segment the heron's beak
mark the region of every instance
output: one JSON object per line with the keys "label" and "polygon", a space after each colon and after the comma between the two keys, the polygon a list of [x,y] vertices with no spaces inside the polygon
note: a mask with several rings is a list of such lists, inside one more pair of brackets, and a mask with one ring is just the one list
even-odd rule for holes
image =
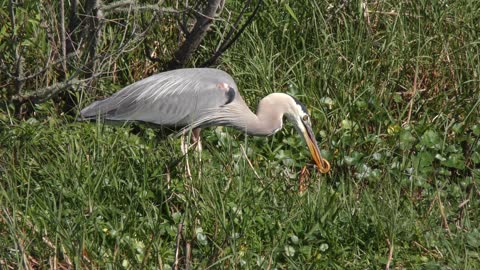
{"label": "heron's beak", "polygon": [[320,172],[323,173],[327,173],[330,169],[330,165],[328,161],[326,159],[322,158],[318,145],[310,125],[306,124],[302,125],[306,128],[302,130],[302,132],[308,147],[314,160],[317,165]]}

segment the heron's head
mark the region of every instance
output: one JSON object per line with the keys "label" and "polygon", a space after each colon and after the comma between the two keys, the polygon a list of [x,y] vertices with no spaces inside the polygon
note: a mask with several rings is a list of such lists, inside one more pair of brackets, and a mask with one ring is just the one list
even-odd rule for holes
{"label": "heron's head", "polygon": [[292,122],[297,130],[303,137],[320,172],[327,173],[330,169],[330,165],[328,161],[322,157],[314,134],[312,130],[310,116],[306,107],[299,101],[295,97],[290,96],[292,99],[291,105],[286,113],[287,118]]}

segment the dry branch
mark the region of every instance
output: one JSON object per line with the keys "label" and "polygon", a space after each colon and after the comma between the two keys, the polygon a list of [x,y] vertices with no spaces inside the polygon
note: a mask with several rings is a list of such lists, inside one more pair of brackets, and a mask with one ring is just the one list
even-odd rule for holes
{"label": "dry branch", "polygon": [[186,241],[186,245],[185,250],[186,248],[185,266],[185,270],[189,270],[191,266],[191,243],[190,241]]}
{"label": "dry branch", "polygon": [[[24,82],[31,79],[35,78],[41,75],[47,71],[49,69],[50,65],[50,61],[52,54],[52,50],[49,50],[49,54],[45,63],[44,67],[34,73],[27,76],[17,76],[16,74],[12,74],[9,72],[7,67],[0,55],[0,68],[7,76],[16,81]],[[62,58],[55,62],[57,64],[65,60]]]}
{"label": "dry branch", "polygon": [[172,268],[175,270],[177,270],[179,269],[180,253],[180,243],[182,238],[183,224],[184,223],[179,223],[178,226],[176,243],[175,254],[175,258],[174,263]]}
{"label": "dry branch", "polygon": [[18,94],[13,96],[11,100],[18,101],[30,101],[34,103],[43,102],[72,86],[84,83],[91,79],[80,80],[73,78],[71,78],[63,82],[60,82],[55,84],[38,90],[32,93],[27,94],[23,95]]}
{"label": "dry branch", "polygon": [[221,0],[209,0],[207,4],[203,13],[197,13],[196,22],[193,28],[187,36],[187,39],[183,43],[180,48],[176,51],[174,55],[174,59],[168,64],[168,69],[176,69],[184,66],[186,62],[190,57],[194,51],[198,48],[202,40],[206,34],[209,28],[213,21],[214,17],[221,2]]}
{"label": "dry branch", "polygon": [[442,201],[439,194],[436,195],[436,196],[439,206],[439,208],[442,220],[442,223],[450,238],[452,236],[451,233],[448,223],[444,208]]}
{"label": "dry branch", "polygon": [[207,67],[215,64],[219,57],[229,48],[233,45],[233,44],[240,36],[244,31],[248,25],[252,23],[255,16],[256,16],[263,1],[264,0],[259,0],[254,10],[247,20],[237,32],[235,35],[233,35],[240,22],[240,21],[249,5],[250,5],[252,0],[247,0],[242,10],[233,25],[229,32],[227,33],[226,37],[222,43],[218,48],[213,54],[212,57],[205,62],[200,66]]}
{"label": "dry branch", "polygon": [[244,147],[242,146],[244,145],[240,145],[242,152],[242,153],[244,156],[244,157],[247,161],[250,167],[254,173],[257,178],[257,179],[261,179],[261,178],[256,171],[252,163],[248,157]]}
{"label": "dry branch", "polygon": [[62,54],[63,61],[62,62],[62,66],[64,74],[68,73],[67,72],[67,66],[66,57],[67,53],[66,44],[66,38],[65,19],[65,10],[64,0],[59,0],[60,4],[60,34],[61,38]]}
{"label": "dry branch", "polygon": [[181,13],[177,10],[172,8],[168,8],[161,7],[162,2],[152,5],[140,4],[135,1],[127,0],[123,0],[125,1],[120,1],[111,3],[107,5],[103,5],[99,8],[103,11],[105,15],[110,15],[111,13],[115,13],[135,11],[152,11],[162,13]]}
{"label": "dry branch", "polygon": [[15,79],[14,80],[14,91],[10,91],[10,94],[15,94],[19,93],[22,89],[25,82],[17,79],[23,77],[23,58],[21,52],[21,48],[18,35],[17,36],[16,31],[15,8],[16,3],[12,0],[9,0],[9,13],[11,22],[12,34],[11,38],[15,53],[14,59],[15,67],[15,71],[13,75]]}
{"label": "dry branch", "polygon": [[75,41],[78,39],[76,34],[76,30],[79,26],[80,22],[80,20],[78,16],[78,4],[77,0],[71,0],[70,7],[69,17],[68,32],[66,42],[66,48],[67,54],[71,53],[76,51],[75,47],[76,47]]}
{"label": "dry branch", "polygon": [[386,239],[389,250],[389,253],[385,269],[388,270],[390,269],[390,266],[393,258],[393,254],[394,248],[393,241],[391,242],[388,238]]}
{"label": "dry branch", "polygon": [[86,27],[84,28],[84,32],[82,36],[85,37],[88,43],[87,45],[88,51],[84,60],[85,62],[89,63],[87,66],[86,75],[87,77],[92,74],[96,73],[96,67],[97,67],[95,59],[97,55],[98,42],[100,38],[101,32],[104,22],[103,17],[104,19],[103,13],[100,9],[101,4],[101,0],[88,0],[86,3]]}

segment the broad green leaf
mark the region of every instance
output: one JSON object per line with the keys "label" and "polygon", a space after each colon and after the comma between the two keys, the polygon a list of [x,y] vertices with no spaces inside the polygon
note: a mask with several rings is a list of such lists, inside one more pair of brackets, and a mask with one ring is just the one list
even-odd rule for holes
{"label": "broad green leaf", "polygon": [[402,96],[398,93],[394,93],[393,96],[393,98],[394,102],[399,103],[403,102],[403,100]]}
{"label": "broad green leaf", "polygon": [[465,162],[464,157],[463,155],[458,153],[453,153],[455,154],[451,154],[446,161],[442,161],[441,164],[448,167],[453,168],[460,169],[464,169],[465,167]]}
{"label": "broad green leaf", "polygon": [[467,244],[473,248],[479,248],[480,246],[480,232],[476,229],[474,229],[474,230],[466,234],[466,240]]}
{"label": "broad green leaf", "polygon": [[299,252],[305,256],[310,257],[312,253],[312,246],[301,246],[299,250]]}
{"label": "broad green leaf", "polygon": [[475,164],[479,164],[480,162],[480,153],[478,152],[474,152],[471,157],[472,162]]}
{"label": "broad green leaf", "polygon": [[431,165],[434,160],[434,155],[431,153],[427,151],[424,151],[420,152],[412,158],[415,166],[419,173],[426,173],[432,171]]}
{"label": "broad green leaf", "polygon": [[411,132],[407,130],[403,130],[400,134],[400,147],[402,150],[406,150],[411,148],[415,142],[416,141],[415,137],[411,134]]}
{"label": "broad green leaf", "polygon": [[461,123],[457,123],[452,126],[452,130],[456,133],[459,134],[463,132],[464,131],[463,126],[464,128],[464,124],[463,122]]}
{"label": "broad green leaf", "polygon": [[432,130],[427,130],[422,136],[420,142],[420,144],[431,149],[435,149],[440,150],[442,146],[442,140],[438,133]]}
{"label": "broad green leaf", "polygon": [[358,152],[354,151],[356,152],[351,153],[349,156],[345,156],[344,158],[344,162],[348,165],[354,165],[358,164],[358,162],[362,159],[363,155],[362,153]]}
{"label": "broad green leaf", "polygon": [[472,125],[472,130],[473,134],[477,135],[475,136],[480,136],[480,125],[474,125],[473,127]]}

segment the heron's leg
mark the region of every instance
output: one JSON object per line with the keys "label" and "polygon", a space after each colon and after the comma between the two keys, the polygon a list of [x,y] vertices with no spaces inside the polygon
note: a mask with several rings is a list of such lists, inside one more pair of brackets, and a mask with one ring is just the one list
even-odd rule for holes
{"label": "heron's leg", "polygon": [[182,134],[180,138],[181,142],[181,146],[180,144],[182,154],[185,155],[187,151],[187,149],[185,147],[185,132],[186,131],[182,132]]}
{"label": "heron's leg", "polygon": [[192,143],[198,152],[198,163],[201,165],[196,167],[199,167],[198,174],[199,179],[201,176],[201,172],[202,154],[202,147],[200,134],[201,130],[201,128],[196,128],[192,130]]}
{"label": "heron's leg", "polygon": [[187,175],[187,177],[190,177],[191,179],[191,173],[189,164],[188,153],[188,144],[186,138],[185,140],[186,132],[188,131],[183,131],[181,137],[181,149],[182,153],[185,157],[185,167]]}
{"label": "heron's leg", "polygon": [[201,128],[196,128],[192,130],[192,142],[195,146],[195,148],[199,151],[200,155],[202,151],[201,138],[200,136]]}

